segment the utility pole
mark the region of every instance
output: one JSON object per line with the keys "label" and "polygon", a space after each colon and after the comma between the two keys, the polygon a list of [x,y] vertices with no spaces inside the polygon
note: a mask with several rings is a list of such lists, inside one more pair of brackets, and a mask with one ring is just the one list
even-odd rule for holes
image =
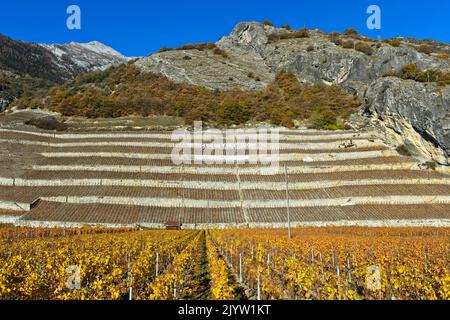
{"label": "utility pole", "polygon": [[289,187],[288,182],[287,167],[285,163],[284,168],[285,174],[286,192],[286,196],[287,214],[288,232],[288,238],[291,239],[291,234],[290,215],[290,211],[289,192]]}
{"label": "utility pole", "polygon": [[[183,185],[182,187],[182,208],[183,220],[186,216],[186,212],[185,195],[185,190]],[[180,176],[184,174],[185,171],[184,164],[183,162],[181,167],[182,169],[182,174]]]}

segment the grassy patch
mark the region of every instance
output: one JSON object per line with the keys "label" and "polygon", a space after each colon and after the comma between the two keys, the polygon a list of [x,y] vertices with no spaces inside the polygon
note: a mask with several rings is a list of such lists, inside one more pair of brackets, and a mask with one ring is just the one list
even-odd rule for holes
{"label": "grassy patch", "polygon": [[412,153],[408,147],[404,144],[401,145],[396,148],[396,150],[400,155],[405,156],[412,156]]}

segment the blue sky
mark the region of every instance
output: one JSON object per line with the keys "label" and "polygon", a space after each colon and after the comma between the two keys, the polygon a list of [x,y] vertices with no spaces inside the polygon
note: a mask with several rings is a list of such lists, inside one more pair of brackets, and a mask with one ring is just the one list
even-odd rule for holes
{"label": "blue sky", "polygon": [[[450,1],[446,0],[358,0],[348,1],[325,0],[317,1],[291,0],[267,1],[262,0],[190,1],[173,0],[167,1],[139,0],[39,0],[0,0],[0,32],[15,39],[33,42],[53,43],[82,42],[97,40],[111,46],[129,56],[145,56],[163,46],[176,46],[187,43],[214,41],[224,35],[228,34],[236,23],[242,21],[261,21],[267,18],[276,25],[289,24],[293,27],[319,28],[325,31],[341,31],[348,27],[355,27],[360,33],[375,37],[387,38],[402,35],[424,39],[431,38],[450,43]],[[382,11],[382,29],[373,31],[366,29],[366,8],[372,4],[378,5]],[[66,8],[73,3],[82,9],[82,29],[69,31],[66,26]]]}

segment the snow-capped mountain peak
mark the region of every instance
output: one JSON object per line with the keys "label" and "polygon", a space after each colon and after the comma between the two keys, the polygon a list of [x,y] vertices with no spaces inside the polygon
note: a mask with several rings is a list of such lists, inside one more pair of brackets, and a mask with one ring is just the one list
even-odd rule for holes
{"label": "snow-capped mountain peak", "polygon": [[114,49],[98,41],[93,41],[86,43],[81,43],[73,42],[65,44],[39,44],[44,48],[50,51],[58,60],[54,62],[60,67],[67,70],[71,74],[75,75],[84,72],[103,70],[115,65],[127,62],[129,59]]}

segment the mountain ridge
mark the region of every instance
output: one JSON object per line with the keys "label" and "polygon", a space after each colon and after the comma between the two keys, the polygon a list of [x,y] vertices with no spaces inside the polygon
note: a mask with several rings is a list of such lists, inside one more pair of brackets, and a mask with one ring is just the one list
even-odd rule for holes
{"label": "mountain ridge", "polygon": [[[327,34],[319,30],[292,30],[265,25],[257,22],[241,22],[236,25],[229,35],[223,37],[213,44],[226,53],[226,57],[211,54],[204,50],[184,46],[175,50],[165,50],[136,61],[135,65],[145,72],[162,73],[174,81],[206,86],[212,89],[229,89],[237,86],[243,89],[260,89],[274,79],[276,73],[282,71],[292,72],[298,77],[300,82],[311,83],[323,82],[343,85],[349,89],[363,91],[360,87],[361,83],[366,84],[382,76],[387,71],[400,71],[405,64],[417,63],[419,69],[432,68],[450,70],[450,60],[438,58],[436,53],[427,54],[418,50],[415,46],[401,43],[395,46],[387,42],[379,42],[356,33],[341,34],[335,33]],[[259,84],[247,77],[250,71],[261,79]],[[211,77],[220,80],[208,82],[212,70],[221,70]],[[186,50],[179,50],[184,47],[190,48]],[[450,44],[445,47],[450,51]],[[362,48],[356,47],[359,42]]]}

